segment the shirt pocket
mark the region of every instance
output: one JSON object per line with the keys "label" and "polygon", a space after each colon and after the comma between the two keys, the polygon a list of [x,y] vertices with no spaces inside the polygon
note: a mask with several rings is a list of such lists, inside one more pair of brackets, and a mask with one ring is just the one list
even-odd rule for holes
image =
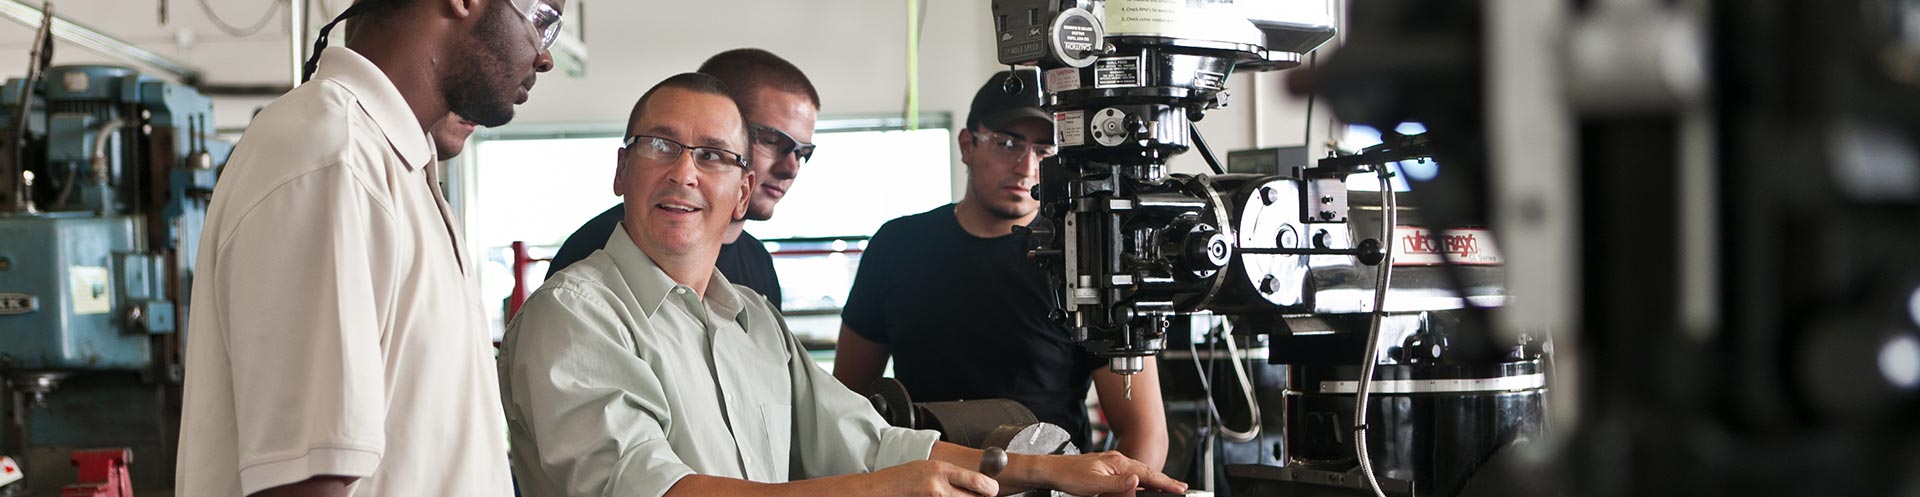
{"label": "shirt pocket", "polygon": [[765,429],[768,464],[776,481],[785,481],[791,477],[789,469],[791,448],[792,420],[792,406],[786,403],[767,403],[760,406],[762,425]]}

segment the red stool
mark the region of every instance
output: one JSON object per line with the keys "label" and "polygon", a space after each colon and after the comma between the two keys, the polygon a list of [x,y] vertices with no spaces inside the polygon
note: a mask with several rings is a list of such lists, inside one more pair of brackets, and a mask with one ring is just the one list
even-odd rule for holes
{"label": "red stool", "polygon": [[132,459],[131,450],[127,448],[114,448],[77,451],[72,455],[72,463],[79,468],[78,483],[66,487],[62,490],[61,497],[133,497],[127,466]]}

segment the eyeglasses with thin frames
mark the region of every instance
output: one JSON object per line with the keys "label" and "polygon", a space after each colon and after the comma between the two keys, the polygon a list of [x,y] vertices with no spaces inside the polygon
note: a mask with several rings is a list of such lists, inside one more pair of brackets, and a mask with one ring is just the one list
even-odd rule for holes
{"label": "eyeglasses with thin frames", "polygon": [[778,157],[789,154],[794,155],[797,160],[803,163],[808,162],[818,146],[812,143],[801,142],[790,135],[776,128],[756,123],[750,123],[749,128],[753,133],[756,144],[767,147],[776,152],[774,156]]}
{"label": "eyeglasses with thin frames", "polygon": [[697,169],[702,173],[711,175],[720,174],[736,168],[746,170],[750,162],[741,154],[719,148],[699,146],[690,146],[671,139],[657,136],[636,134],[628,137],[623,141],[622,150],[635,151],[643,161],[652,165],[666,165],[678,160],[684,151],[693,158]]}

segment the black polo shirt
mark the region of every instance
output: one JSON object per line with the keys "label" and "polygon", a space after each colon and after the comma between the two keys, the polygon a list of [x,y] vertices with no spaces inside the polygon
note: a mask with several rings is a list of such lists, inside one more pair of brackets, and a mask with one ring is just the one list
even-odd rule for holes
{"label": "black polo shirt", "polygon": [[1040,420],[1064,427],[1083,451],[1088,449],[1089,425],[1084,403],[1093,371],[1103,364],[1095,356],[1069,340],[1069,330],[1048,320],[1050,290],[1043,272],[1025,257],[1030,244],[1027,236],[1013,234],[983,239],[969,234],[957,223],[952,204],[887,222],[868,243],[842,316],[843,323],[865,338],[888,346],[894,361],[893,371],[916,402],[1006,398],[1025,404]]}

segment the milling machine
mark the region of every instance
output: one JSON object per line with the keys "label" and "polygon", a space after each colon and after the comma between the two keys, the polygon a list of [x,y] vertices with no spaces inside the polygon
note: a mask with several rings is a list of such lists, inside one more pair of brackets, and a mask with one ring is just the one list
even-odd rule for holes
{"label": "milling machine", "polygon": [[54,491],[73,480],[72,453],[104,446],[130,447],[141,458],[130,466],[135,488],[171,488],[188,294],[203,217],[218,171],[231,146],[211,138],[211,100],[192,89],[116,66],[84,65],[43,68],[45,58],[38,58],[28,77],[8,80],[0,95],[0,257],[0,380],[5,415],[0,432],[0,452],[20,459],[27,481],[0,488],[0,494]]}
{"label": "milling machine", "polygon": [[[1273,174],[1227,174],[1193,123],[1228,103],[1227,83],[1234,72],[1290,69],[1335,34],[1335,3],[1327,0],[998,0],[991,4],[1000,63],[1038,66],[1039,89],[1010,77],[1006,92],[1037,92],[1054,121],[1060,154],[1041,163],[1033,260],[1045,269],[1057,290],[1054,316],[1117,374],[1138,373],[1148,359],[1188,339],[1170,331],[1181,317],[1205,312],[1227,317],[1225,338],[1266,336],[1269,363],[1285,366],[1279,397],[1281,424],[1264,427],[1275,443],[1253,442],[1263,429],[1208,429],[1232,441],[1274,447],[1249,460],[1225,460],[1227,490],[1245,495],[1457,495],[1483,462],[1543,430],[1546,384],[1541,343],[1525,335],[1499,343],[1482,339],[1487,314],[1507,303],[1501,261],[1483,222],[1427,226],[1417,205],[1399,205],[1395,196],[1410,187],[1400,163],[1432,165],[1424,136],[1388,135],[1382,144],[1358,154],[1287,165]],[[1215,174],[1181,174],[1168,170],[1171,157],[1196,150]]]}

